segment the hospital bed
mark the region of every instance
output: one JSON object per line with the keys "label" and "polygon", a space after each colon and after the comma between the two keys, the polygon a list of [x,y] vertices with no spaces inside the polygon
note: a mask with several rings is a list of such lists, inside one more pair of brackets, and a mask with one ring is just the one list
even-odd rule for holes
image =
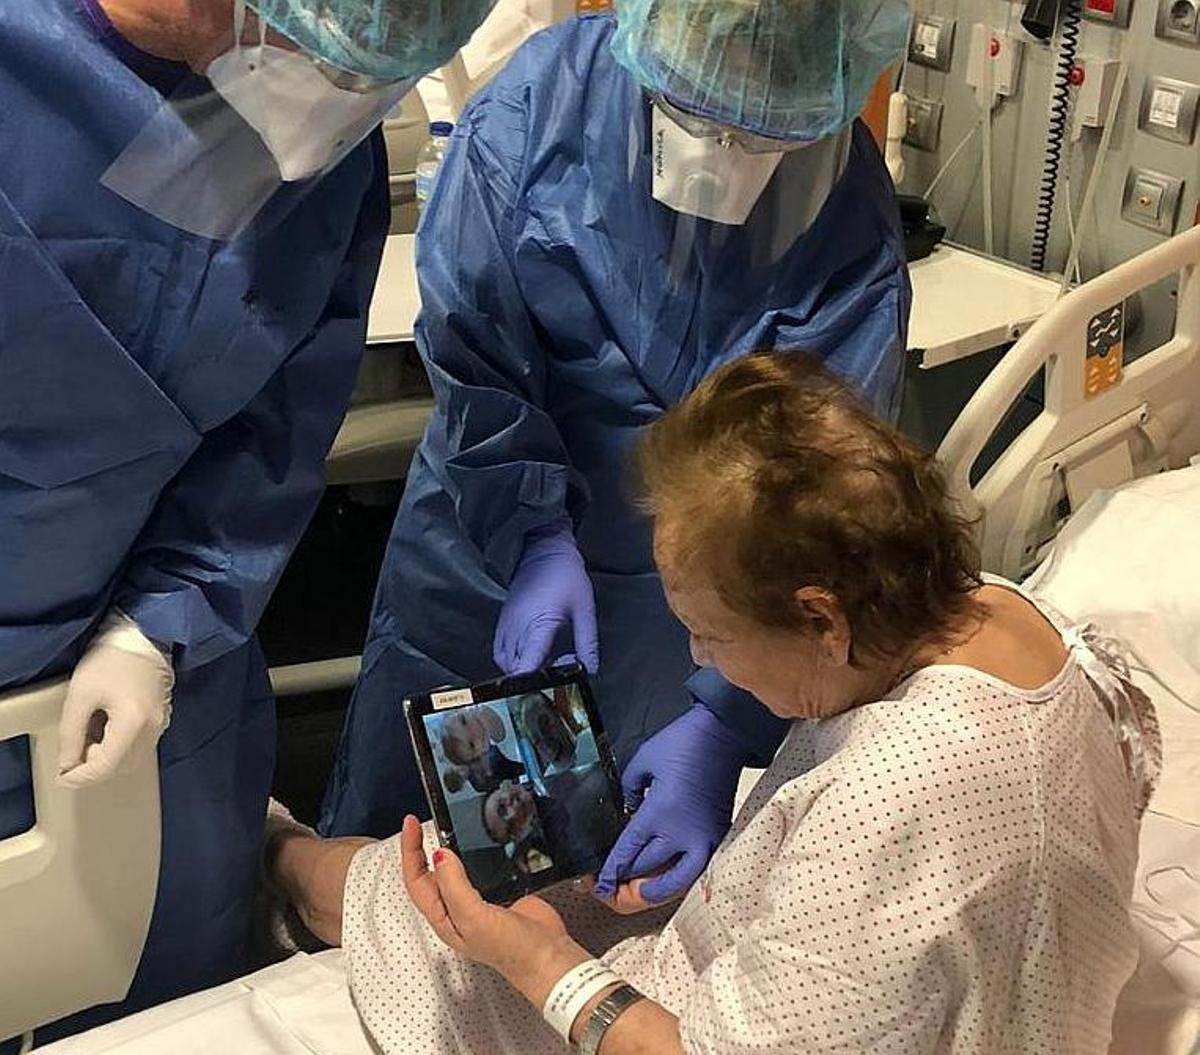
{"label": "hospital bed", "polygon": [[[1200,516],[1200,467],[1185,467],[1200,449],[1200,227],[1195,227],[1066,295],[1025,333],[973,397],[939,449],[958,495],[977,512],[986,568],[1020,578],[1040,564],[1060,530],[1072,543],[1048,565],[1057,577],[1051,596],[1071,617],[1117,621],[1146,668],[1134,675],[1159,708],[1167,747],[1164,777],[1142,833],[1143,866],[1134,902],[1145,958],[1118,1011],[1116,1053],[1200,1051],[1200,793],[1200,658],[1180,653],[1179,641],[1200,642],[1200,558],[1190,554],[1186,571],[1176,572],[1181,548],[1153,542],[1156,520],[1141,513],[1132,530],[1149,545],[1113,545],[1112,521],[1089,513],[1118,495],[1162,488],[1167,509],[1190,500]],[[20,956],[0,956],[0,1037],[122,993],[130,981],[148,918],[157,867],[157,804],[153,773],[134,774],[123,783],[76,796],[53,786],[54,728],[62,688],[52,686],[0,700],[0,737],[26,732],[33,739],[38,820],[35,830],[0,845],[0,935],[20,935]],[[42,1049],[51,1055],[78,1055],[209,1052],[215,1044],[243,1055],[371,1052],[348,999],[340,951],[312,956],[299,955],[259,973]],[[1088,363],[1088,325],[1135,292],[1176,273],[1179,283],[1175,336],[1124,368],[1117,382],[1090,396],[1084,395],[1097,367]],[[1038,371],[1045,371],[1045,408],[980,478],[971,472],[985,445]],[[1121,611],[1120,600],[1156,581],[1194,601],[1161,611]],[[1116,366],[1110,349],[1099,366],[1109,376]],[[1099,582],[1106,590],[1099,600],[1084,589]],[[1097,543],[1084,544],[1106,523]]]}

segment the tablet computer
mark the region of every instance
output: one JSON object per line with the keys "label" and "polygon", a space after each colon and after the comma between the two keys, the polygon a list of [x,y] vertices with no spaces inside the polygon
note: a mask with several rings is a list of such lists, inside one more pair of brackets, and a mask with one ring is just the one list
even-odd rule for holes
{"label": "tablet computer", "polygon": [[458,689],[446,689],[405,699],[404,712],[440,842],[458,853],[472,881],[485,899],[502,904],[562,881],[598,871],[627,820],[616,765],[583,669],[575,663]]}

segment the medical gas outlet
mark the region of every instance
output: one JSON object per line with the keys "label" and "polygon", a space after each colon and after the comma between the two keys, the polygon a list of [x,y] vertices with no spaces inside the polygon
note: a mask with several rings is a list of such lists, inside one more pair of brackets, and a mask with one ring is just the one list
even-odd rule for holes
{"label": "medical gas outlet", "polygon": [[1183,191],[1183,180],[1164,173],[1135,167],[1130,169],[1126,182],[1122,207],[1122,216],[1128,222],[1165,235],[1174,233],[1177,214]]}

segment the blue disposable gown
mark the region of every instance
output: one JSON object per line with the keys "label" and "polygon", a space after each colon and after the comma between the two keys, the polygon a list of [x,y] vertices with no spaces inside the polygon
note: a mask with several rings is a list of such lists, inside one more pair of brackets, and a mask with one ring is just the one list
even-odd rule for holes
{"label": "blue disposable gown", "polygon": [[[252,635],[261,611],[323,488],[323,460],[349,399],[364,340],[366,313],[386,232],[388,207],[381,142],[364,145],[308,194],[285,189],[238,242],[221,244],[185,234],[146,215],[101,186],[100,175],[161,104],[151,58],[135,73],[128,44],[114,51],[86,9],[74,0],[0,0],[0,92],[4,146],[0,153],[0,689],[11,689],[70,669],[108,606],[118,604],[152,638],[172,645],[178,674],[172,721],[159,746],[164,856],[149,938],[127,1007],[136,1007],[238,972],[274,762],[274,709],[262,659]],[[0,837],[32,823],[24,742],[0,744]]]}
{"label": "blue disposable gown", "polygon": [[[602,656],[596,697],[619,760],[688,705],[691,662],[686,633],[669,612],[653,565],[649,522],[629,502],[627,461],[638,431],[687,394],[714,366],[761,347],[809,348],[861,387],[878,410],[893,413],[901,378],[909,295],[900,228],[888,175],[865,127],[855,128],[848,166],[810,230],[780,253],[774,223],[794,191],[797,154],[785,157],[744,228],[691,221],[692,244],[680,263],[681,217],[651,197],[644,98],[610,53],[610,16],[568,20],[532,38],[469,106],[458,124],[419,232],[417,263],[423,307],[416,334],[434,388],[436,409],[412,465],[382,570],[363,665],[323,809],[324,831],[383,835],[398,828],[404,811],[425,809],[399,706],[403,695],[494,675],[491,638],[527,530],[569,513],[595,589]],[[765,713],[709,671],[691,689],[728,717]]]}

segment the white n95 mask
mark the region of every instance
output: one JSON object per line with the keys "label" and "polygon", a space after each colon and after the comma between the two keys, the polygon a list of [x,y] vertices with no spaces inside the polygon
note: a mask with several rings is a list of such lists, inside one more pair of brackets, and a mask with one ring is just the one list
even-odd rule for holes
{"label": "white n95 mask", "polygon": [[214,60],[205,72],[215,91],[254,129],[276,162],[282,181],[292,182],[318,175],[342,159],[404,95],[410,82],[399,82],[362,90],[339,88],[306,53],[262,43],[250,46],[238,44]]}
{"label": "white n95 mask", "polygon": [[694,135],[663,110],[657,101],[652,107],[652,193],[654,198],[678,212],[729,225],[743,225],[769,182],[785,151],[749,151],[731,134]]}

